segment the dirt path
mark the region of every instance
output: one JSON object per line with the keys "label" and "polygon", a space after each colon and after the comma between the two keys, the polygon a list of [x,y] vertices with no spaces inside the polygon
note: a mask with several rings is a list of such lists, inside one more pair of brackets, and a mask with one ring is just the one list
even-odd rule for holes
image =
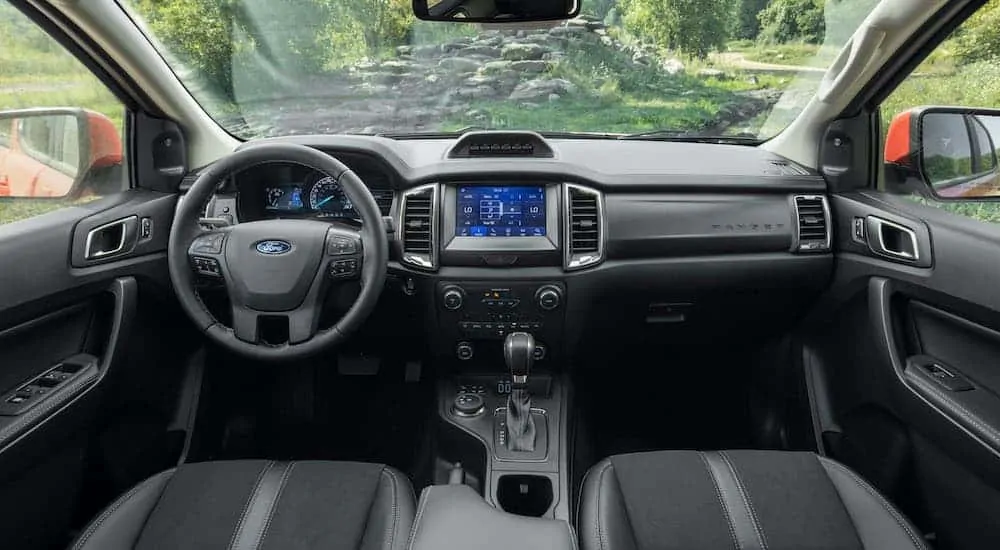
{"label": "dirt path", "polygon": [[719,65],[727,66],[743,70],[771,72],[808,72],[820,74],[827,72],[825,68],[803,66],[799,65],[787,65],[759,62],[748,60],[742,52],[719,52],[710,55],[710,59]]}

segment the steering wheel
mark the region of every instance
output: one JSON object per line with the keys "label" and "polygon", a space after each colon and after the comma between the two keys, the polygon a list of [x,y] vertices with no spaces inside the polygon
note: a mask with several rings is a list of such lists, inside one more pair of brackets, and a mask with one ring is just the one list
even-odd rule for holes
{"label": "steering wheel", "polygon": [[[225,348],[254,359],[272,361],[299,359],[334,348],[358,328],[374,309],[384,284],[388,260],[388,242],[380,211],[373,196],[359,177],[338,160],[318,150],[297,144],[269,143],[246,147],[216,162],[203,171],[177,206],[167,249],[170,278],[183,309],[209,338]],[[272,220],[248,222],[205,232],[198,224],[205,204],[225,178],[237,172],[270,162],[297,164],[323,173],[338,181],[360,215],[363,226],[358,230],[315,220]],[[354,303],[334,326],[320,331],[318,325],[326,292],[333,284],[359,278],[362,290]],[[231,303],[232,327],[225,326],[213,316],[195,291],[196,274],[223,279]],[[288,343],[274,345],[260,340],[260,321],[288,322]]]}

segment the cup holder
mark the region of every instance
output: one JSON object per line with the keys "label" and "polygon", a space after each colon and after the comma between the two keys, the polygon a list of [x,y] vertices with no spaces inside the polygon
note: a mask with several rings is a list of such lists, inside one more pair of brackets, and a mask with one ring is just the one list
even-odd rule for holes
{"label": "cup holder", "polygon": [[550,478],[536,475],[504,475],[499,478],[497,489],[497,502],[504,511],[521,516],[542,517],[549,509],[553,501],[553,486]]}

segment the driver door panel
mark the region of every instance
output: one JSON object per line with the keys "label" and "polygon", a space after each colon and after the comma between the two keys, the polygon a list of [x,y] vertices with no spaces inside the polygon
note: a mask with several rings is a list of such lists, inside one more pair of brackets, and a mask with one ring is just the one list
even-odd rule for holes
{"label": "driver door panel", "polygon": [[[102,406],[125,399],[148,401],[147,395],[123,395],[113,389],[118,378],[136,376],[126,371],[145,368],[160,360],[137,349],[133,336],[138,320],[160,319],[161,313],[147,308],[138,316],[140,287],[146,296],[171,292],[164,252],[177,196],[141,190],[129,191],[13,224],[0,225],[0,258],[6,259],[0,273],[0,502],[7,504],[0,530],[3,547],[42,548],[64,545],[86,496],[88,456],[107,423],[99,414]],[[151,219],[152,233],[116,254],[94,260],[85,259],[87,234],[109,221],[129,217]],[[137,364],[126,363],[126,357],[142,360]]]}

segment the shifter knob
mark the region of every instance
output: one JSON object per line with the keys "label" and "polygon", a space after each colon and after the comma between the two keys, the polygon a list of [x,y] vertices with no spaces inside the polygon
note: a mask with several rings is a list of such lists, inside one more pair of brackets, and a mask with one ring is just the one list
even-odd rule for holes
{"label": "shifter knob", "polygon": [[535,340],[531,334],[523,332],[514,332],[507,335],[504,344],[504,358],[512,377],[512,384],[514,388],[523,388],[527,386],[527,379],[534,361]]}

